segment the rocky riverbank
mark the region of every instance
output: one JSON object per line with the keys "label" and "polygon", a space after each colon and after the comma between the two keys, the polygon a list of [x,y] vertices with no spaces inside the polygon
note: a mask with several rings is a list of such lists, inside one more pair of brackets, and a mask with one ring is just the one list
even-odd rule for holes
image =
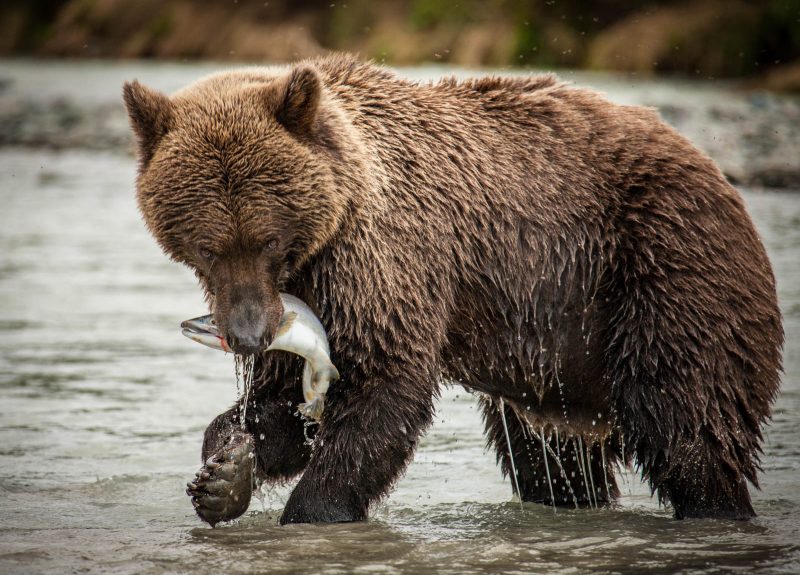
{"label": "rocky riverbank", "polygon": [[[731,181],[748,186],[800,189],[800,99],[761,92],[742,92],[716,83],[639,80],[630,77],[568,73],[565,77],[579,85],[599,89],[618,102],[656,107],[664,119],[714,158]],[[146,65],[134,62],[121,64],[72,62],[9,61],[0,64],[0,146],[10,146],[112,150],[130,154],[132,139],[120,96],[122,80],[136,78],[169,92],[215,68],[208,65]],[[398,70],[401,75],[420,80],[429,80],[453,71],[440,68],[410,68]]]}

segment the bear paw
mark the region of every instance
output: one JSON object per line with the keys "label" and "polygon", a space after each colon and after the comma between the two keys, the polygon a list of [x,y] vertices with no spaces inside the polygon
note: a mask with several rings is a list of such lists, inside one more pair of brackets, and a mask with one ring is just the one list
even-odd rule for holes
{"label": "bear paw", "polygon": [[248,509],[253,491],[254,459],[254,444],[252,436],[243,436],[233,437],[231,442],[207,459],[206,463],[197,473],[195,479],[187,484],[187,493],[191,498],[192,503],[198,516],[213,527],[219,522],[235,519],[243,514]]}
{"label": "bear paw", "polygon": [[359,503],[355,497],[348,497],[344,490],[332,496],[324,496],[307,487],[309,482],[304,483],[305,477],[298,484],[290,496],[280,519],[280,525],[299,523],[336,523],[362,521],[367,519],[366,506]]}

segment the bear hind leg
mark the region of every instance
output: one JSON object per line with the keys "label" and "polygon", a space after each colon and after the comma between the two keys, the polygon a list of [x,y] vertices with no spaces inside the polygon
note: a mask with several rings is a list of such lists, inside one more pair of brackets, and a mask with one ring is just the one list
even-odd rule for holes
{"label": "bear hind leg", "polygon": [[[607,505],[615,500],[619,493],[613,468],[618,456],[610,438],[594,440],[577,436],[567,437],[553,429],[536,430],[520,420],[509,404],[503,404],[509,436],[507,440],[500,412],[500,404],[489,397],[481,397],[480,402],[485,425],[488,446],[494,449],[504,475],[511,479],[512,491],[524,501],[548,505],[590,507]],[[509,439],[511,444],[514,466],[508,450]]]}
{"label": "bear hind leg", "polygon": [[612,383],[612,399],[625,444],[662,503],[671,503],[676,518],[693,517],[748,518],[754,515],[746,482],[756,485],[762,430],[778,390],[783,336],[773,278],[765,252],[740,202],[706,187],[702,193],[693,194],[691,215],[663,207],[665,190],[634,196],[623,223],[627,228],[620,241],[605,298],[612,314],[606,336],[607,376]]}

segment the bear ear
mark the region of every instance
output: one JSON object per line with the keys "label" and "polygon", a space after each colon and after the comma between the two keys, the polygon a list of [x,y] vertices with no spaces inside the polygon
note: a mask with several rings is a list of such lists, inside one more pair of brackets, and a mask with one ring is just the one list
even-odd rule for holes
{"label": "bear ear", "polygon": [[144,166],[151,158],[158,143],[169,130],[172,119],[172,103],[166,95],[142,85],[137,81],[125,83],[123,87],[123,97],[128,113],[131,124],[139,145],[139,154],[141,162]]}
{"label": "bear ear", "polygon": [[313,132],[322,92],[321,81],[315,69],[305,66],[293,69],[279,94],[279,101],[276,113],[277,120],[290,131],[300,136],[310,136]]}

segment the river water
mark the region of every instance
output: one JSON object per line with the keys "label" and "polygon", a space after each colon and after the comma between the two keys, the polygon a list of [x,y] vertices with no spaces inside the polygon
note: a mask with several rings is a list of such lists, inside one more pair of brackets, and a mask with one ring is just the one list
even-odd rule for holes
{"label": "river water", "polygon": [[[391,496],[374,510],[369,523],[280,527],[276,523],[291,486],[273,488],[238,522],[212,530],[200,523],[182,490],[199,465],[199,449],[205,424],[236,399],[233,358],[201,347],[180,336],[178,322],[206,311],[192,274],[167,260],[146,234],[133,199],[134,160],[120,151],[0,147],[0,572],[229,573],[271,572],[352,573],[574,573],[578,572],[653,573],[800,572],[800,196],[800,191],[741,190],[775,266],[787,336],[783,386],[765,442],[761,491],[753,495],[758,518],[748,522],[701,520],[674,521],[630,471],[624,474],[622,501],[612,509],[575,511],[515,504],[491,453],[486,451],[474,399],[458,388],[446,389],[438,406],[436,422],[423,441],[412,465]],[[108,70],[103,84],[118,90],[117,77]]]}

